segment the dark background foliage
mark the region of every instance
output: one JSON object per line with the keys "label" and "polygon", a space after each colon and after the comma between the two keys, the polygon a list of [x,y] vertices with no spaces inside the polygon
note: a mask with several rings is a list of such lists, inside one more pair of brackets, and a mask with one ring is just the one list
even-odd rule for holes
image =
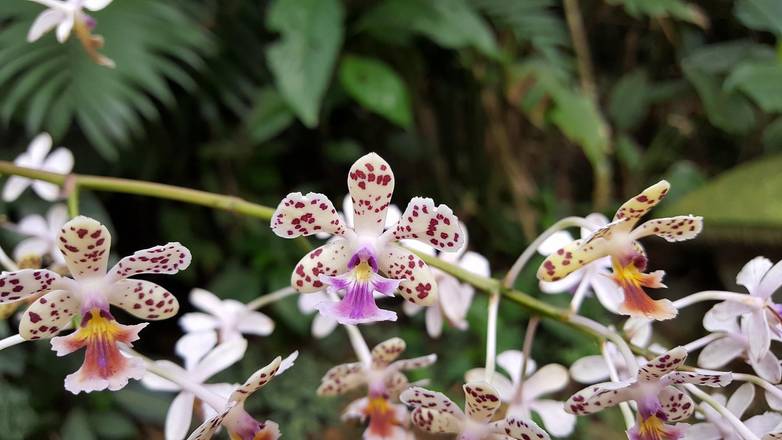
{"label": "dark background foliage", "polygon": [[[710,288],[734,288],[734,273],[754,254],[780,258],[782,168],[782,67],[778,40],[782,33],[782,4],[777,0],[717,0],[698,5],[681,0],[378,0],[173,1],[117,0],[94,16],[116,70],[93,65],[74,39],[60,46],[51,34],[33,44],[25,43],[26,32],[41,7],[31,2],[7,0],[0,4],[0,157],[13,159],[40,130],[75,152],[77,172],[150,180],[235,195],[273,207],[287,191],[321,191],[338,204],[345,192],[345,175],[352,161],[369,150],[381,153],[398,176],[394,202],[402,205],[413,195],[427,195],[452,207],[469,227],[472,248],[488,257],[499,276],[536,234],[562,216],[600,211],[610,214],[621,201],[662,177],[671,181],[674,190],[655,214],[690,213],[706,216],[706,231],[697,242],[667,246],[649,239],[652,268],[666,270],[670,298]],[[111,222],[117,257],[167,240],[184,242],[196,256],[190,271],[158,280],[186,303],[187,292],[196,285],[244,302],[286,284],[293,264],[304,251],[295,243],[275,238],[265,222],[177,203],[127,195],[84,193],[81,210]],[[9,348],[0,357],[0,437],[9,438],[103,439],[162,438],[162,422],[171,396],[151,393],[134,383],[121,392],[71,396],[62,390],[62,378],[78,366],[80,355],[57,359],[44,342]],[[339,424],[338,411],[349,399],[317,399],[312,392],[329,366],[354,358],[341,330],[320,342],[309,337],[309,327],[290,298],[265,310],[278,324],[272,337],[252,339],[246,359],[216,379],[238,381],[273,357],[298,348],[302,354],[297,366],[253,399],[253,410],[281,423],[287,438],[355,438],[360,431]],[[486,300],[478,295],[470,314],[470,332],[447,331],[439,341],[425,335],[422,315],[365,329],[370,345],[397,333],[407,339],[409,355],[438,352],[438,365],[412,378],[432,377],[433,386],[459,399],[463,371],[483,364]],[[569,363],[598,349],[595,342],[552,322],[544,322],[533,352],[539,363]],[[174,319],[147,327],[137,349],[155,358],[171,358],[179,329]],[[695,307],[675,321],[657,325],[657,339],[664,344],[685,343],[703,334],[699,319],[705,309]],[[527,314],[516,305],[502,303],[500,321],[500,349],[520,348]],[[617,412],[580,421],[576,438],[623,436]],[[7,222],[47,208],[30,193],[4,209]],[[530,267],[517,285],[528,293],[540,295]],[[613,320],[591,299],[584,312],[607,323]],[[8,250],[19,237],[5,232],[3,244]],[[14,320],[0,324],[3,334],[14,332]],[[563,306],[568,294],[544,298]]]}

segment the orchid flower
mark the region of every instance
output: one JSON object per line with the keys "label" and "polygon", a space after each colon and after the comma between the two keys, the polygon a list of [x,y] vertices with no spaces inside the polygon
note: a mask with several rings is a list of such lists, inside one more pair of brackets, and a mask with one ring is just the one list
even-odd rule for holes
{"label": "orchid flower", "polygon": [[411,417],[414,424],[419,428],[430,433],[447,433],[458,434],[457,440],[529,440],[550,439],[549,435],[530,420],[510,417],[495,422],[491,421],[501,404],[499,392],[486,382],[467,382],[463,387],[465,395],[465,411],[462,410],[444,394],[419,387],[410,387],[401,394],[400,399],[409,406],[414,408]]}
{"label": "orchid flower", "polygon": [[[609,311],[616,313],[619,305],[622,301],[622,290],[611,278],[611,258],[607,256],[595,260],[574,271],[568,275],[556,281],[539,281],[539,287],[544,293],[553,294],[569,291],[574,294],[585,295],[593,292],[601,304]],[[572,235],[566,231],[558,231],[545,240],[538,248],[538,252],[546,257],[574,241]],[[586,216],[585,220],[595,225],[592,231],[581,227],[581,239],[587,239],[594,231],[608,225],[608,219],[602,214],[594,213]],[[580,304],[580,298],[574,298],[575,303]]]}
{"label": "orchid flower", "polygon": [[613,279],[624,290],[624,299],[618,309],[619,313],[632,316],[644,316],[650,319],[661,320],[671,319],[677,315],[678,311],[669,300],[665,299],[655,301],[646,294],[643,287],[658,288],[666,287],[662,283],[664,272],[659,270],[652,273],[645,273],[647,265],[647,255],[637,240],[650,235],[656,235],[670,242],[675,242],[692,239],[698,235],[702,229],[702,218],[690,215],[650,220],[635,228],[637,221],[662,200],[668,192],[670,184],[663,180],[645,190],[640,194],[624,203],[616,213],[612,222],[594,232],[587,238],[574,241],[547,257],[536,274],[541,281],[558,281],[589,263],[610,255],[613,268]]}
{"label": "orchid flower", "polygon": [[341,395],[360,387],[366,385],[368,390],[368,395],[349,404],[343,416],[346,418],[369,419],[369,425],[364,435],[364,439],[407,439],[407,412],[404,406],[392,403],[409,384],[408,380],[403,371],[427,367],[435,362],[438,357],[434,354],[410,359],[396,360],[406,347],[404,340],[394,337],[379,344],[371,350],[371,365],[366,365],[359,362],[338,365],[332,368],[325,374],[317,391],[319,396],[332,396]]}
{"label": "orchid flower", "polygon": [[[614,344],[610,342],[605,342],[605,355],[589,355],[576,360],[569,369],[571,377],[576,381],[583,384],[591,384],[608,380],[610,371],[607,362],[610,361],[615,369],[620,380],[630,380],[635,372],[635,366],[628,366],[624,357]],[[639,347],[647,347],[651,341],[652,331],[651,322],[642,318],[629,318],[625,323],[623,330],[632,344]],[[639,356],[635,358],[639,366],[647,363],[645,358]]]}
{"label": "orchid flower", "polygon": [[129,344],[138,339],[138,333],[147,323],[127,326],[117,323],[108,308],[114,305],[139,318],[158,321],[172,316],[178,311],[178,300],[165,289],[152,282],[127,278],[139,274],[174,274],[189,267],[191,259],[190,251],[179,243],[171,243],[139,251],[119,261],[111,270],[107,271],[111,237],[107,229],[94,219],[79,216],[66,223],[61,229],[57,243],[73,278],[63,277],[52,271],[27,269],[0,275],[0,303],[13,302],[43,293],[24,313],[19,328],[19,335],[27,341],[53,337],[77,315],[80,319],[79,329],[69,335],[52,339],[52,347],[60,357],[86,347],[85,360],[80,369],[65,378],[65,388],[75,394],[105,389],[116,390],[125,386],[130,378],[139,379],[144,374],[143,366],[137,358],[125,358],[119,351],[118,344]]}
{"label": "orchid flower", "polygon": [[732,381],[732,373],[714,373],[683,371],[675,371],[678,367],[682,366],[687,357],[687,351],[682,347],[677,347],[655,358],[641,367],[637,378],[625,381],[613,382],[606,382],[590,386],[571,396],[566,403],[566,411],[576,415],[588,415],[627,401],[635,401],[638,409],[637,424],[628,431],[628,435],[631,440],[680,440],[687,429],[687,424],[670,425],[666,422],[676,422],[687,419],[693,413],[695,406],[691,398],[672,385],[687,383],[716,387],[723,387]]}
{"label": "orchid flower", "polygon": [[[176,345],[176,352],[184,361],[184,368],[169,361],[155,361],[158,367],[177,377],[184,378],[187,382],[198,384],[226,400],[235,387],[227,383],[203,384],[213,375],[228,368],[242,358],[247,346],[247,341],[241,338],[227,341],[217,345],[217,336],[213,331],[201,334],[192,333],[180,338]],[[196,396],[191,392],[182,388],[178,385],[152,373],[147,372],[142,379],[142,384],[151,390],[174,392],[178,393],[172,402],[166,415],[165,436],[166,440],[181,440],[185,438],[190,427]],[[216,411],[205,402],[200,402],[201,413],[204,419],[208,419],[216,415]]]}
{"label": "orchid flower", "polygon": [[[49,154],[53,143],[51,136],[46,133],[41,133],[30,143],[26,151],[20,155],[14,160],[14,164],[23,167],[64,174],[68,173],[73,169],[74,159],[72,153],[67,148],[61,147]],[[54,184],[38,180],[32,180],[28,178],[19,176],[10,176],[3,189],[2,197],[5,202],[12,202],[18,198],[28,186],[32,186],[33,190],[44,200],[53,201],[60,197],[60,188]]]}
{"label": "orchid flower", "polygon": [[[739,321],[747,318],[734,316],[729,308],[724,306],[715,306],[704,315],[703,324],[705,329],[722,335],[705,346],[704,346],[698,358],[698,365],[704,368],[713,369],[721,368],[738,357],[743,357],[759,376],[773,383],[779,383],[782,378],[782,369],[779,359],[773,351],[769,350],[757,361],[750,355],[751,345],[750,339],[740,326]],[[780,340],[776,333],[772,333],[769,339]]]}
{"label": "orchid flower", "polygon": [[226,400],[225,406],[214,415],[203,423],[189,436],[187,440],[209,440],[222,425],[227,429],[229,437],[233,440],[277,440],[281,435],[277,423],[270,421],[259,422],[247,413],[244,407],[245,402],[252,394],[265,386],[276,376],[281,374],[292,366],[299,353],[295,352],[283,360],[279,355],[271,363],[255,372],[240,386],[235,389]]}
{"label": "orchid flower", "polygon": [[[439,301],[426,309],[425,321],[427,332],[432,338],[438,338],[442,333],[444,317],[451,326],[463,331],[469,327],[466,319],[475,291],[473,287],[466,283],[460,283],[458,279],[443,271],[433,267],[432,271],[438,286]],[[407,240],[403,242],[406,246],[425,254],[436,256],[444,261],[458,266],[473,273],[486,277],[491,275],[488,259],[475,252],[466,251],[468,240],[466,229],[462,224],[462,229],[465,233],[463,246],[456,253],[443,253],[428,245],[417,241]],[[402,307],[407,315],[411,316],[419,312],[422,308],[421,306],[410,302],[405,302]]]}
{"label": "orchid flower", "polygon": [[24,217],[12,228],[15,232],[29,237],[19,242],[14,249],[14,259],[18,262],[31,257],[39,259],[47,256],[51,258],[55,265],[65,266],[65,258],[57,246],[57,238],[60,230],[68,219],[67,207],[61,203],[50,206],[45,218],[37,214],[32,214]]}
{"label": "orchid flower", "polygon": [[114,62],[97,51],[105,44],[102,37],[91,33],[97,24],[94,18],[83,12],[83,8],[94,12],[103,9],[110,4],[112,0],[30,0],[48,7],[45,11],[39,14],[29,31],[27,38],[28,42],[33,42],[37,40],[44,34],[56,27],[56,38],[61,43],[66,42],[73,30],[87,53],[97,64],[109,67],[114,67]]}
{"label": "orchid flower", "polygon": [[[707,403],[703,402],[698,407],[706,422],[693,424],[688,430],[684,440],[742,440],[742,437],[738,434],[730,423]],[[718,393],[712,396],[717,402],[723,405],[740,420],[753,401],[755,394],[754,384],[745,383],[736,390],[727,402],[724,396]],[[751,417],[743,422],[749,430],[759,437],[782,426],[782,415],[773,411]]]}
{"label": "orchid flower", "polygon": [[183,315],[179,322],[184,331],[192,333],[218,332],[220,342],[243,338],[241,334],[249,334],[263,336],[271,334],[274,329],[274,322],[266,315],[257,311],[249,309],[246,305],[238,301],[231,299],[222,300],[211,292],[197,288],[192,290],[189,297],[191,304],[204,312],[193,312]]}
{"label": "orchid flower", "polygon": [[[490,383],[499,393],[501,401],[509,404],[506,415],[520,419],[529,420],[532,412],[538,413],[543,422],[544,427],[553,437],[566,437],[573,432],[577,417],[564,411],[564,402],[547,399],[541,399],[542,396],[562,390],[568,385],[568,372],[566,368],[557,364],[549,364],[536,371],[536,365],[533,359],[528,360],[524,379],[522,384],[521,368],[524,361],[524,356],[522,352],[517,350],[509,350],[498,354],[496,363],[508,373],[510,378],[496,372]],[[467,382],[478,381],[486,377],[486,371],[482,367],[468,371],[464,377]]]}
{"label": "orchid flower", "polygon": [[457,218],[446,205],[436,207],[431,199],[417,197],[411,200],[401,219],[394,227],[383,232],[386,216],[394,185],[393,174],[388,164],[377,154],[371,152],[354,163],[348,175],[348,187],[353,201],[354,227],[349,229],[326,196],[315,193],[290,193],[279,205],[272,218],[271,227],[278,236],[288,238],[311,235],[318,232],[326,232],[339,237],[310,252],[297,264],[291,279],[292,286],[301,293],[311,293],[325,288],[332,292],[345,292],[340,302],[325,302],[318,305],[320,313],[334,318],[342,324],[355,324],[397,319],[394,312],[378,308],[372,295],[376,291],[391,297],[397,289],[406,300],[421,305],[429,306],[437,302],[437,286],[432,272],[422,260],[395,242],[405,239],[414,239],[426,242],[440,250],[456,252],[463,244],[463,234]]}
{"label": "orchid flower", "polygon": [[751,363],[758,365],[762,363],[769,352],[772,339],[782,340],[782,304],[774,303],[772,295],[782,284],[782,260],[773,266],[771,261],[763,257],[756,257],[745,265],[739,273],[736,280],[737,284],[743,285],[749,291],[749,300],[740,303],[735,301],[726,301],[716,304],[708,313],[712,315],[714,319],[725,321],[732,317],[740,317],[740,326],[741,332],[750,345],[748,352]]}

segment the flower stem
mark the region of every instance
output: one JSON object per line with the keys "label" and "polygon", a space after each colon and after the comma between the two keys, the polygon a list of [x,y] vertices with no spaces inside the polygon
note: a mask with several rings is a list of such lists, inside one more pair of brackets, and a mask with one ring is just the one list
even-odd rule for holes
{"label": "flower stem", "polygon": [[673,306],[679,309],[701,302],[708,301],[732,301],[751,306],[756,306],[758,303],[757,298],[750,295],[726,291],[701,291],[687,296],[673,302]]}
{"label": "flower stem", "polygon": [[744,440],[760,440],[755,434],[750,431],[744,423],[743,423],[732,413],[724,406],[720,403],[694,385],[690,384],[684,384],[684,387],[694,395],[711,406],[713,408],[732,425]]}
{"label": "flower stem", "polygon": [[73,185],[68,194],[67,201],[68,214],[72,218],[79,216],[79,186],[74,180]]}
{"label": "flower stem", "polygon": [[0,350],[8,348],[26,341],[26,340],[22,338],[19,334],[14,334],[16,335],[9,336],[1,340],[0,341]]}
{"label": "flower stem", "polygon": [[256,310],[292,295],[296,293],[296,290],[291,287],[286,287],[270,293],[261,296],[250,302],[245,305],[250,310]]}
{"label": "flower stem", "polygon": [[714,332],[693,341],[685,345],[684,346],[685,350],[690,353],[703,347],[715,340],[725,337],[725,333],[721,332]]}
{"label": "flower stem", "polygon": [[488,314],[487,321],[487,334],[486,349],[485,372],[485,378],[486,382],[491,383],[496,369],[496,362],[497,318],[500,300],[501,295],[500,295],[499,291],[495,291],[490,294],[487,310]]}
{"label": "flower stem", "polygon": [[[617,382],[620,380],[617,371],[610,354],[608,351],[608,344],[604,341],[601,345],[601,349],[602,355],[606,363],[610,378],[612,382]],[[619,404],[627,429],[629,430],[634,426],[635,422],[631,408],[627,402],[622,402]]]}
{"label": "flower stem", "polygon": [[531,318],[528,322],[522,349],[522,360],[520,374],[519,383],[513,398],[511,405],[517,405],[523,403],[523,388],[527,369],[530,362],[531,352],[535,334],[541,319],[536,315]]}

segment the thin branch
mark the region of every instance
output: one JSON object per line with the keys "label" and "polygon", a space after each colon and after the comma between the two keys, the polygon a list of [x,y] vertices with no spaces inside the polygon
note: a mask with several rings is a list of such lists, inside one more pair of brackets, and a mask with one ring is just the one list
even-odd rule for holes
{"label": "thin branch", "polygon": [[760,440],[755,434],[751,432],[747,426],[738,419],[733,413],[720,403],[694,385],[690,384],[684,384],[684,387],[694,395],[711,406],[724,418],[730,423],[743,438],[743,440]]}
{"label": "thin branch", "polygon": [[1,350],[17,345],[26,341],[26,340],[22,338],[18,333],[14,335],[10,336],[0,340],[0,350]]}
{"label": "thin branch", "polygon": [[287,287],[278,290],[261,296],[250,302],[245,305],[250,310],[256,310],[261,308],[267,305],[275,302],[297,293],[296,290],[291,287]]}

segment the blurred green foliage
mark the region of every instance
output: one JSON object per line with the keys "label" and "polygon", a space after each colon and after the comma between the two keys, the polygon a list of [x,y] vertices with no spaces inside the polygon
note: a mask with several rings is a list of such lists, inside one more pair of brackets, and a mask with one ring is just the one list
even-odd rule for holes
{"label": "blurred green foliage", "polygon": [[[197,0],[117,0],[94,16],[116,70],[94,66],[74,39],[60,46],[51,34],[30,45],[24,37],[41,6],[23,0],[0,1],[0,157],[13,159],[40,130],[76,152],[76,172],[144,179],[232,194],[272,206],[288,191],[322,191],[339,205],[349,164],[366,151],[377,150],[393,165],[398,181],[394,202],[402,204],[412,195],[427,195],[454,208],[470,229],[471,248],[488,256],[499,275],[538,232],[561,216],[610,210],[661,176],[674,183],[665,211],[706,215],[706,244],[679,246],[673,251],[649,242],[654,265],[669,272],[670,296],[721,286],[753,254],[779,257],[779,157],[769,155],[782,152],[782,3],[776,0],[720,0],[699,3],[677,0],[581,0],[576,11],[557,0]],[[292,265],[304,252],[299,244],[275,238],[264,223],[226,213],[134,196],[84,193],[81,210],[111,223],[117,257],[164,241],[181,241],[194,251],[194,267],[177,277],[159,280],[184,302],[190,287],[202,287],[243,302],[287,284]],[[135,383],[121,392],[71,396],[62,391],[62,377],[78,367],[80,354],[56,359],[44,341],[2,351],[0,363],[0,428],[3,438],[160,439],[169,395],[151,393]],[[219,377],[236,383],[275,355],[301,349],[298,365],[250,401],[254,410],[282,423],[286,438],[356,438],[361,428],[342,426],[337,417],[350,398],[317,399],[312,392],[328,367],[354,358],[341,331],[316,342],[292,298],[265,310],[279,323],[272,337],[252,340],[246,360]],[[441,361],[412,379],[431,377],[434,385],[459,401],[462,373],[483,363],[486,299],[478,295],[469,316],[470,332],[447,331],[439,341],[425,335],[422,315],[365,329],[370,345],[396,334],[406,338],[410,357],[436,351]],[[539,363],[572,361],[599,348],[593,341],[553,323],[544,322],[533,352]],[[137,349],[153,358],[171,358],[180,329],[172,319],[145,328]],[[502,305],[499,348],[520,348],[527,314],[510,303]],[[623,436],[618,414],[607,412],[598,419],[580,420],[576,438]],[[698,319],[657,326],[660,341],[681,342],[702,332]],[[45,212],[45,205],[29,194],[2,209],[10,222],[30,212]],[[538,296],[533,270],[525,271],[517,287]],[[585,314],[605,322],[612,320],[594,301],[586,302]],[[2,230],[2,243],[8,250],[20,237]],[[585,33],[572,32],[573,12],[579,13]],[[569,295],[545,296],[546,300],[566,307]],[[708,236],[713,224],[723,233]],[[732,172],[738,163],[756,161]],[[726,244],[736,251],[718,252]]]}

